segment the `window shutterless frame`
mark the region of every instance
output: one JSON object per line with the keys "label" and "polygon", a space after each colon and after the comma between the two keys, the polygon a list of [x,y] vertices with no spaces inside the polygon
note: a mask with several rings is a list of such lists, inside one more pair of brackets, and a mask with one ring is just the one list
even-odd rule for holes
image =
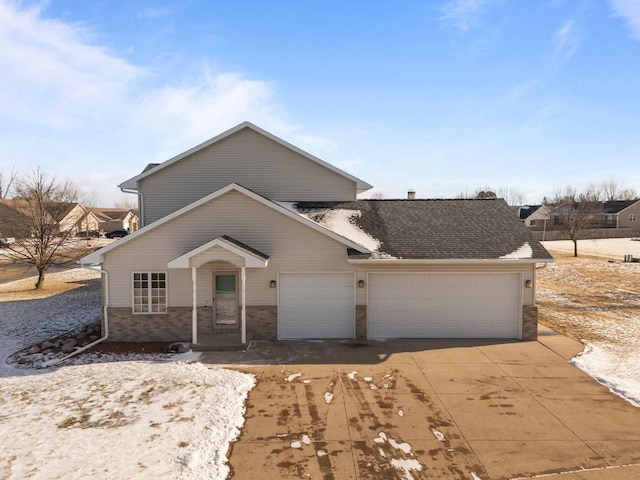
{"label": "window shutterless frame", "polygon": [[167,272],[132,272],[132,310],[134,314],[167,314],[168,285]]}

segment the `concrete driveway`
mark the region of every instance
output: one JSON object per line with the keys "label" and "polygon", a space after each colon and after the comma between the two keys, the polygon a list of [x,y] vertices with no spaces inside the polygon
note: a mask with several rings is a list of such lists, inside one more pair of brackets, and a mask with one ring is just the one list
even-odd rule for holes
{"label": "concrete driveway", "polygon": [[204,355],[201,361],[253,373],[258,381],[247,402],[246,422],[239,440],[233,445],[230,460],[234,479],[306,478],[311,479],[497,479],[528,478],[542,474],[563,473],[562,480],[640,479],[640,409],[635,408],[567,362],[583,348],[578,342],[545,330],[537,343],[445,340],[409,340],[382,342],[330,342],[260,343],[248,352],[211,352]]}

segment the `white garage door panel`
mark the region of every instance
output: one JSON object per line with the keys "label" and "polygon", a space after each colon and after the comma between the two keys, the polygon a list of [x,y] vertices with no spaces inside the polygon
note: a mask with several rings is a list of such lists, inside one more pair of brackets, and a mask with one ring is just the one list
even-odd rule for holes
{"label": "white garage door panel", "polygon": [[327,338],[353,338],[355,331],[354,274],[298,274],[288,273],[279,275],[279,338],[284,339]]}
{"label": "white garage door panel", "polygon": [[519,286],[520,274],[372,274],[368,278],[368,337],[374,338],[519,338],[521,308]]}

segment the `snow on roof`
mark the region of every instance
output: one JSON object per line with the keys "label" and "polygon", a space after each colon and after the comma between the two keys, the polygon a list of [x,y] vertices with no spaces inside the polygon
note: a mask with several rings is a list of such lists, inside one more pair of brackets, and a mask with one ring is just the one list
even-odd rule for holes
{"label": "snow on roof", "polygon": [[381,242],[377,239],[369,235],[356,225],[353,219],[360,216],[361,212],[357,210],[339,209],[330,210],[322,214],[316,214],[304,215],[320,224],[326,228],[363,246],[372,252],[376,252],[380,249]]}
{"label": "snow on roof", "polygon": [[372,252],[372,258],[393,258],[392,256],[379,251],[381,245],[380,241],[367,233],[358,226],[354,219],[359,218],[362,214],[360,210],[344,209],[334,209],[322,208],[300,211],[297,207],[297,202],[275,202],[280,205],[302,216],[319,224],[325,228],[354,242],[364,247]]}
{"label": "snow on roof", "polygon": [[512,259],[533,258],[533,250],[529,243],[525,242],[521,247],[510,253],[499,257],[499,258],[504,259]]}

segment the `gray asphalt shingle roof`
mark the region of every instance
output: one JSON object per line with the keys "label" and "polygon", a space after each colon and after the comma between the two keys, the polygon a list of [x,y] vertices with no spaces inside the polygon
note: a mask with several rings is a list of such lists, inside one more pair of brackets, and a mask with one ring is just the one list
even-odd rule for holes
{"label": "gray asphalt shingle roof", "polygon": [[[379,251],[400,259],[497,259],[510,254],[527,244],[531,247],[533,259],[553,259],[550,255],[513,213],[504,200],[498,199],[476,200],[359,200],[352,202],[297,202],[296,207],[300,213],[318,212],[306,216],[322,224],[323,211],[340,209],[357,210],[361,214],[352,216],[352,222],[369,235],[381,242]],[[349,258],[368,258],[350,250]]]}

